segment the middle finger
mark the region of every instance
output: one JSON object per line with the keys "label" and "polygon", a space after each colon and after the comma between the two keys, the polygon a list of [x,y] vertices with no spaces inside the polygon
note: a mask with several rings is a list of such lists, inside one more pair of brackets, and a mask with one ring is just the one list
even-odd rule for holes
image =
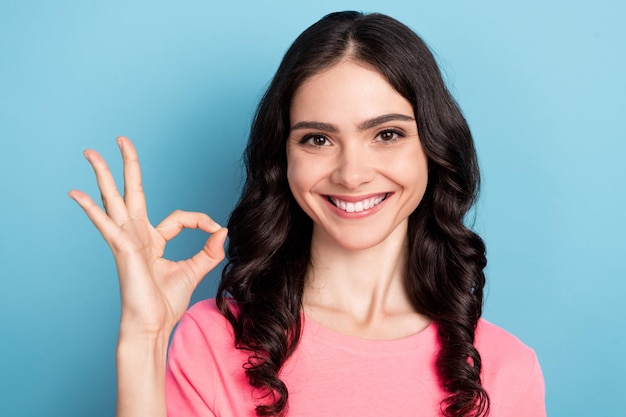
{"label": "middle finger", "polygon": [[147,212],[145,199],[145,195],[143,189],[141,171],[136,150],[134,146],[130,140],[124,137],[118,137],[117,141],[122,154],[124,165],[124,200],[130,216],[134,218],[143,218],[147,217]]}

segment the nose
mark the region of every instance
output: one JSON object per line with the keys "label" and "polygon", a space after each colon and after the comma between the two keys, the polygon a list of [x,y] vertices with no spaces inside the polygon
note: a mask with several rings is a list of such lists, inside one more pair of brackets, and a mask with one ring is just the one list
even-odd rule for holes
{"label": "nose", "polygon": [[331,176],[331,181],[344,187],[349,190],[357,189],[362,185],[367,183],[373,180],[376,174],[373,157],[365,146],[348,146],[341,149],[336,158],[335,166]]}

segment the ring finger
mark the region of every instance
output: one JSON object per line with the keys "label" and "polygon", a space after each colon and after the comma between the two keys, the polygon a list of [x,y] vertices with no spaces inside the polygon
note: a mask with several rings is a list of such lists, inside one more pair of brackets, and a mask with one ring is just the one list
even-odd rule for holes
{"label": "ring finger", "polygon": [[96,152],[92,150],[85,150],[85,156],[91,165],[95,173],[99,190],[100,190],[103,206],[106,212],[117,224],[121,224],[128,218],[128,214],[125,203],[118,190],[112,175],[104,159]]}

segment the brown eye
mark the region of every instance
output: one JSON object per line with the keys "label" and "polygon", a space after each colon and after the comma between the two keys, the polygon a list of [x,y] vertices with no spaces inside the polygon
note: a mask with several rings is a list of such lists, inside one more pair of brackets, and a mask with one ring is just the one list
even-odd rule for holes
{"label": "brown eye", "polygon": [[400,137],[405,136],[400,132],[399,131],[392,129],[387,129],[389,130],[384,130],[379,133],[376,138],[377,141],[385,143],[388,143],[397,141]]}
{"label": "brown eye", "polygon": [[306,144],[310,146],[317,147],[327,146],[329,145],[329,141],[325,136],[321,135],[308,135],[303,138],[302,143]]}

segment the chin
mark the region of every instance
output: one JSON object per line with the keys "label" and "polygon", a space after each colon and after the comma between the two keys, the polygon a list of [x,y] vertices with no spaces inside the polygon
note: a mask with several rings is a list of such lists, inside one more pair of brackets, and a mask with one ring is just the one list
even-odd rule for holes
{"label": "chin", "polygon": [[386,241],[391,235],[379,236],[372,236],[371,232],[364,236],[358,234],[355,234],[333,237],[335,245],[347,251],[361,251],[370,249],[375,247]]}

